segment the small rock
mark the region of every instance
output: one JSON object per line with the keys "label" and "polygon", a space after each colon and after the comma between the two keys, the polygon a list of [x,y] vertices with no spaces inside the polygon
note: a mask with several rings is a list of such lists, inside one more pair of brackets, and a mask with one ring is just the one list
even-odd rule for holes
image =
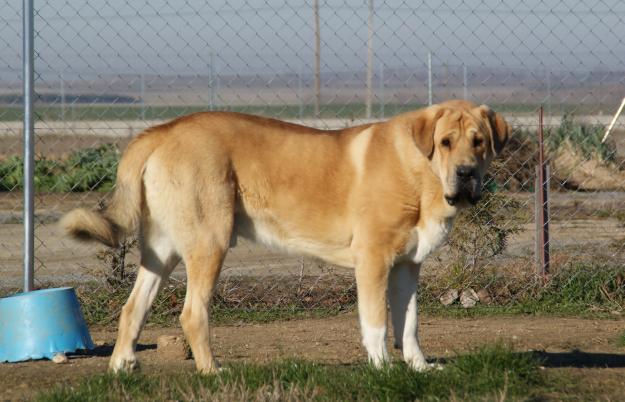
{"label": "small rock", "polygon": [[465,308],[471,308],[475,306],[479,300],[479,298],[477,294],[474,290],[469,288],[470,289],[467,289],[463,290],[460,296],[460,301],[461,305]]}
{"label": "small rock", "polygon": [[157,351],[160,357],[173,360],[183,360],[191,358],[191,351],[189,346],[183,336],[162,335],[157,338]]}
{"label": "small rock", "polygon": [[97,339],[93,339],[93,342],[95,346],[102,346],[106,345],[106,341],[105,340]]}
{"label": "small rock", "polygon": [[442,304],[446,306],[450,305],[455,302],[458,298],[459,297],[458,290],[454,289],[450,289],[441,296],[439,300]]}
{"label": "small rock", "polygon": [[69,362],[69,360],[65,354],[63,353],[56,353],[52,358],[52,362],[56,363],[57,364],[64,364]]}
{"label": "small rock", "polygon": [[484,289],[480,289],[477,293],[478,298],[480,303],[485,304],[489,304],[492,302],[492,298],[487,290],[483,288]]}

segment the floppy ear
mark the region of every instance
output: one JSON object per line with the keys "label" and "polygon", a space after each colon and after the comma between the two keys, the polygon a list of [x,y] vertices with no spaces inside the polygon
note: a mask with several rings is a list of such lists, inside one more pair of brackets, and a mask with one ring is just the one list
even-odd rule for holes
{"label": "floppy ear", "polygon": [[434,133],[437,121],[441,118],[445,110],[439,107],[435,112],[429,108],[418,113],[411,123],[412,134],[417,146],[424,156],[429,159],[432,157],[434,149]]}
{"label": "floppy ear", "polygon": [[486,105],[481,105],[479,108],[481,114],[483,118],[487,119],[491,133],[491,147],[494,155],[498,155],[506,144],[510,136],[511,128],[500,114],[495,112]]}

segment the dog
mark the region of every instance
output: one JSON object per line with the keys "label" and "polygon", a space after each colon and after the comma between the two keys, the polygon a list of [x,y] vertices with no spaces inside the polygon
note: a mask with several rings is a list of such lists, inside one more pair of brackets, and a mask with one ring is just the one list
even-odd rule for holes
{"label": "dog", "polygon": [[76,209],[64,216],[60,222],[66,233],[80,240],[95,240],[113,248],[128,234],[139,230],[141,262],[134,287],[121,313],[117,341],[108,367],[112,372],[131,371],[138,365],[134,349],[152,301],[178,262],[184,259],[187,275],[187,291],[180,321],[200,373],[212,373],[218,369],[209,341],[209,304],[227,250],[238,235],[289,251],[315,256],[334,264],[355,268],[362,339],[370,362],[378,368],[390,360],[386,345],[387,302],[390,307],[396,347],[402,350],[403,358],[411,368],[420,371],[431,368],[419,346],[416,293],[421,262],[446,239],[457,211],[480,200],[483,176],[492,159],[499,154],[510,135],[510,128],[502,116],[488,107],[461,100],[454,100],[398,115],[386,121],[337,130],[320,130],[267,118],[228,112],[205,112],[192,114],[146,130],[130,142],[119,163],[115,191],[107,207],[96,211]]}

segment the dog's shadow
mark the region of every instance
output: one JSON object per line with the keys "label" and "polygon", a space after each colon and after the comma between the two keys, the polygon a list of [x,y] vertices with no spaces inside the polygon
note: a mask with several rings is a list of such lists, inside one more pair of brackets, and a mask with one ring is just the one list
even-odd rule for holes
{"label": "dog's shadow", "polygon": [[[114,344],[105,344],[103,345],[96,345],[93,349],[87,350],[81,350],[74,353],[67,354],[73,357],[80,357],[84,358],[89,357],[110,357],[112,354],[114,348]],[[135,351],[138,352],[149,350],[153,350],[157,349],[157,344],[137,344]]]}
{"label": "dog's shadow", "polygon": [[[551,368],[560,368],[564,367],[575,368],[621,368],[625,367],[625,354],[584,352],[576,349],[568,352],[553,352],[539,351],[517,352],[517,354],[522,356],[529,355],[537,360],[541,366]],[[110,357],[113,351],[114,345],[105,344],[96,346],[94,349],[76,352],[70,355],[77,357]],[[157,349],[157,344],[138,344],[136,348],[137,352]],[[438,358],[429,361],[443,364],[453,362],[455,358],[451,357],[449,358]]]}
{"label": "dog's shadow", "polygon": [[[554,352],[538,351],[516,352],[518,356],[530,356],[539,362],[539,366],[550,368],[621,368],[625,367],[625,354],[605,353],[600,353],[586,352],[575,349],[568,352]],[[453,362],[455,358],[451,357],[449,358],[440,358],[429,360],[431,362],[443,364]]]}
{"label": "dog's shadow", "polygon": [[600,353],[586,352],[578,350],[573,350],[569,352],[552,352],[540,351],[524,352],[524,354],[529,354],[536,358],[540,361],[542,366],[553,368],[563,367],[580,368],[620,368],[625,367],[625,355],[621,354],[607,353]]}

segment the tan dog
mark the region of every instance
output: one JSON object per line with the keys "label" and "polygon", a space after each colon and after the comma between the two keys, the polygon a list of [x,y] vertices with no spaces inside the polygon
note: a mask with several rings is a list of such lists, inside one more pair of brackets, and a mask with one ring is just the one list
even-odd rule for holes
{"label": "tan dog", "polygon": [[480,199],[481,180],[488,165],[509,138],[509,127],[503,119],[488,108],[463,101],[452,101],[400,115],[385,122],[332,131],[324,131],[260,117],[222,112],[192,114],[145,131],[131,142],[119,164],[116,190],[110,205],[102,211],[73,210],[61,220],[66,231],[78,239],[94,239],[114,247],[124,235],[139,228],[141,236],[141,265],[134,288],[121,314],[118,338],[110,363],[111,371],[130,371],[137,365],[134,349],[149,308],[157,292],[182,257],[187,269],[187,294],[180,320],[200,372],[213,372],[218,367],[209,344],[209,303],[227,250],[234,236],[242,236],[291,251],[313,255],[332,263],[355,268],[363,342],[372,363],[378,367],[389,359],[386,346],[387,294],[390,302],[396,346],[403,349],[404,360],[414,369],[423,370],[429,367],[418,343],[416,291],[420,265],[427,255],[444,241],[459,208]]}

